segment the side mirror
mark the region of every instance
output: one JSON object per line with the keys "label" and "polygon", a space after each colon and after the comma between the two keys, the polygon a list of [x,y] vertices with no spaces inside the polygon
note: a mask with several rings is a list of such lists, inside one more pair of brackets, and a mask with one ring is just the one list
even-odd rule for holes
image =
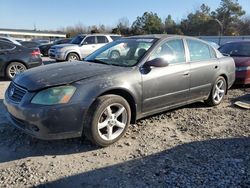
{"label": "side mirror", "polygon": [[82,45],[87,45],[89,43],[87,42],[83,42]]}
{"label": "side mirror", "polygon": [[150,61],[146,62],[146,65],[150,67],[165,67],[169,65],[168,61],[162,58],[158,58],[154,59]]}
{"label": "side mirror", "polygon": [[230,54],[224,53],[221,54],[224,56],[230,56]]}

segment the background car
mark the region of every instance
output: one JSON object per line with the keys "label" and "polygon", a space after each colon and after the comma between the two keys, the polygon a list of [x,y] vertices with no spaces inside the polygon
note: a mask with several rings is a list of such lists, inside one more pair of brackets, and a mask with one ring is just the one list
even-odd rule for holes
{"label": "background car", "polygon": [[20,41],[21,45],[26,47],[29,48],[39,49],[39,46],[40,44],[36,42],[30,41]]}
{"label": "background car", "polygon": [[64,44],[52,46],[49,51],[49,57],[58,61],[65,61],[65,60],[69,61],[73,61],[82,59],[96,50],[108,43],[118,39],[121,35],[103,34],[95,34],[85,35],[81,34],[73,38],[69,44]]}
{"label": "background car", "polygon": [[236,84],[250,84],[250,41],[240,41],[236,42],[233,42],[227,43],[220,47],[219,50],[223,54],[231,56],[234,59],[236,67]]}
{"label": "background car", "polygon": [[9,78],[10,79],[14,79],[15,75],[20,73],[28,69],[42,65],[42,60],[40,56],[40,52],[39,49],[31,49],[24,47],[21,45],[19,45],[5,41],[0,41],[0,76],[5,76]]}
{"label": "background car", "polygon": [[70,43],[70,40],[71,42],[72,38],[67,38],[65,39],[59,39],[54,41],[53,43],[41,45],[39,47],[40,50],[42,55],[44,56],[48,56],[48,52],[51,47],[55,45],[61,44],[65,44]]}
{"label": "background car", "polygon": [[[119,140],[125,133],[129,124],[141,118],[198,101],[204,101],[211,106],[219,105],[235,80],[235,66],[232,58],[224,56],[218,51],[203,41],[191,37],[160,35],[148,35],[146,36],[138,36],[120,39],[108,44],[97,50],[82,61],[49,65],[36,68],[18,75],[12,82],[6,92],[4,103],[7,109],[9,118],[13,125],[33,136],[43,139],[57,139],[79,137],[84,134],[94,143],[101,146],[107,146]],[[127,52],[118,57],[111,59],[108,52],[117,46],[126,46]],[[17,88],[25,93],[17,99],[13,98],[13,92]],[[30,115],[31,110],[35,116]]]}

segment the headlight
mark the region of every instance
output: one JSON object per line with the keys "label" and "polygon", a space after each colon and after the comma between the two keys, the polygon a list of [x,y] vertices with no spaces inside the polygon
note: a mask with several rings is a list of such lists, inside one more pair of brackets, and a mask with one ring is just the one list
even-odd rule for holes
{"label": "headlight", "polygon": [[59,87],[54,87],[43,90],[37,93],[32,100],[31,103],[36,104],[46,105],[63,104],[68,103],[74,93],[76,89],[74,86],[57,86]]}

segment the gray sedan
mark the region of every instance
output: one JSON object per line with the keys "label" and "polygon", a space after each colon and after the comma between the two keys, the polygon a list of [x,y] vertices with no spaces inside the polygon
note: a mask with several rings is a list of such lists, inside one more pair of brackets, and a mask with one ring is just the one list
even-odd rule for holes
{"label": "gray sedan", "polygon": [[[205,101],[208,105],[213,106],[220,104],[228,90],[232,85],[235,79],[235,65],[232,57],[226,57],[207,43],[198,39],[182,36],[158,35],[148,35],[123,38],[106,45],[87,57],[84,61],[60,63],[34,68],[16,76],[6,91],[4,103],[7,109],[9,119],[14,125],[30,135],[42,139],[58,139],[85,136],[98,146],[107,146],[115,142],[123,136],[129,124],[141,118],[192,103],[199,101]],[[110,56],[112,50],[116,51],[116,56]]]}

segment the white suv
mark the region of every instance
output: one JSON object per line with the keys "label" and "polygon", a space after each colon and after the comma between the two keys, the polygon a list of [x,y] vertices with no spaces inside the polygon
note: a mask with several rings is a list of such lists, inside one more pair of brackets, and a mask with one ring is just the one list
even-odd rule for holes
{"label": "white suv", "polygon": [[122,36],[118,35],[106,34],[80,34],[82,35],[78,35],[72,39],[72,41],[68,44],[63,44],[52,46],[49,51],[49,57],[58,61],[67,61],[80,60],[84,58],[96,50],[108,43],[118,39]]}

